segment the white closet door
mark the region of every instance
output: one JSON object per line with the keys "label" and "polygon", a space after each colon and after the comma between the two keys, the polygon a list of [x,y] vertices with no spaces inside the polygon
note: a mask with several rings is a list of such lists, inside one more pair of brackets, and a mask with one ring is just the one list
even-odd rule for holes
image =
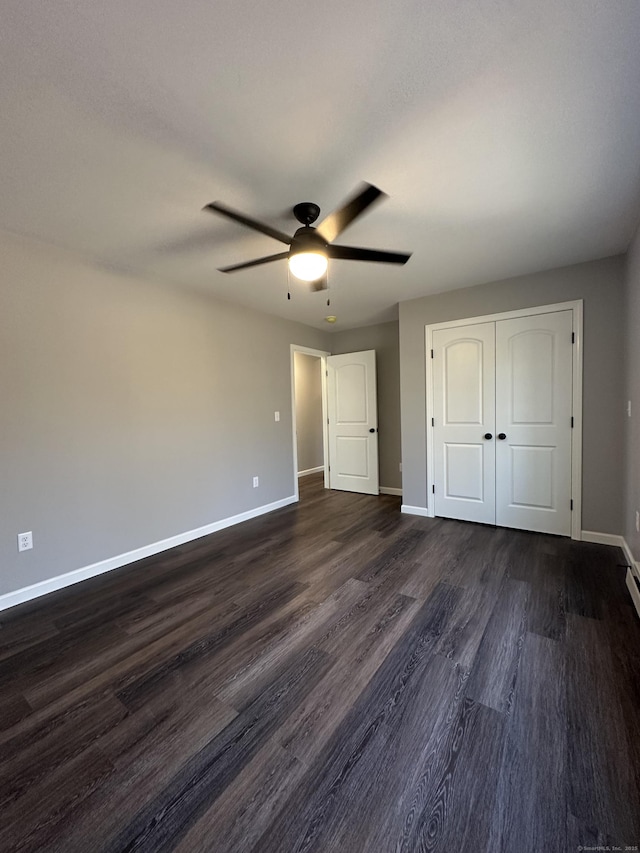
{"label": "white closet door", "polygon": [[496,525],[566,535],[571,533],[571,423],[572,401],[572,312],[568,310],[500,321],[496,322]]}
{"label": "white closet door", "polygon": [[327,375],[329,431],[330,488],[379,495],[378,467],[377,400],[376,365],[375,350],[331,356],[327,358]]}
{"label": "white closet door", "polygon": [[495,324],[491,322],[435,331],[433,337],[435,485],[435,515],[485,523],[495,523],[495,431],[494,427],[495,405]]}

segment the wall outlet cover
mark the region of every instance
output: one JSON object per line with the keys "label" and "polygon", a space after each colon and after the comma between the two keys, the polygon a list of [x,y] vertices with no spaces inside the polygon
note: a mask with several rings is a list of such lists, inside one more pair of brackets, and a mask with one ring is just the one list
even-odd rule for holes
{"label": "wall outlet cover", "polygon": [[18,534],[18,552],[29,550],[33,548],[33,535],[31,531],[27,532]]}

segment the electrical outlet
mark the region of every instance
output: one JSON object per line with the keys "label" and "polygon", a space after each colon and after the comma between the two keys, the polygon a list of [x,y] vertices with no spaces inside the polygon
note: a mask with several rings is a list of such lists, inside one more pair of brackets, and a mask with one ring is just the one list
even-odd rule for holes
{"label": "electrical outlet", "polygon": [[636,532],[640,532],[640,511],[636,510],[635,515],[635,522]]}
{"label": "electrical outlet", "polygon": [[627,415],[630,419],[631,415],[631,400],[628,400],[627,405]]}
{"label": "electrical outlet", "polygon": [[280,413],[279,411],[275,411],[274,415],[275,419],[275,422],[279,422],[280,420]]}
{"label": "electrical outlet", "polygon": [[400,462],[399,465],[399,472],[402,473],[402,462]]}
{"label": "electrical outlet", "polygon": [[33,548],[33,535],[31,531],[27,532],[18,534],[18,551],[24,551],[29,550]]}
{"label": "electrical outlet", "polygon": [[255,488],[259,487],[259,478],[260,477],[256,476],[254,477],[253,478],[253,488]]}

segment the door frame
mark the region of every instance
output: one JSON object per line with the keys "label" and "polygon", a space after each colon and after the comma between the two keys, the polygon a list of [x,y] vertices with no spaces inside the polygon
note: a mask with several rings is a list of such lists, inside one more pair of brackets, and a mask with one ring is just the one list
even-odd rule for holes
{"label": "door frame", "polygon": [[299,498],[297,436],[297,430],[295,384],[295,358],[294,353],[296,352],[320,358],[321,362],[321,385],[323,429],[323,455],[324,477],[324,487],[329,489],[329,449],[327,415],[327,358],[331,353],[291,343],[290,348],[291,403],[292,409],[292,434],[293,456],[294,496],[297,502]]}
{"label": "door frame", "polygon": [[435,517],[434,482],[434,462],[435,458],[432,421],[434,408],[433,391],[433,362],[431,356],[434,331],[486,322],[492,322],[567,310],[572,310],[572,326],[575,337],[572,371],[572,415],[574,419],[571,448],[571,497],[573,504],[571,520],[571,540],[582,540],[582,407],[583,385],[583,299],[571,301],[442,322],[425,326],[426,396],[426,432],[427,488],[427,517]]}

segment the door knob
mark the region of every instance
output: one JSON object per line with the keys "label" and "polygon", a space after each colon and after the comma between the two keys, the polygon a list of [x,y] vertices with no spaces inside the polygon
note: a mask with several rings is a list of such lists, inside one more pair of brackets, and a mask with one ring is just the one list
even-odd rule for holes
{"label": "door knob", "polygon": [[371,433],[375,433],[375,429],[374,428],[370,428],[369,431]]}
{"label": "door knob", "polygon": [[493,437],[491,433],[487,432],[486,434],[485,432],[484,438],[488,440],[492,439]]}
{"label": "door knob", "polygon": [[507,437],[505,433],[501,432],[502,433],[499,433],[497,437],[501,440],[505,440]]}

